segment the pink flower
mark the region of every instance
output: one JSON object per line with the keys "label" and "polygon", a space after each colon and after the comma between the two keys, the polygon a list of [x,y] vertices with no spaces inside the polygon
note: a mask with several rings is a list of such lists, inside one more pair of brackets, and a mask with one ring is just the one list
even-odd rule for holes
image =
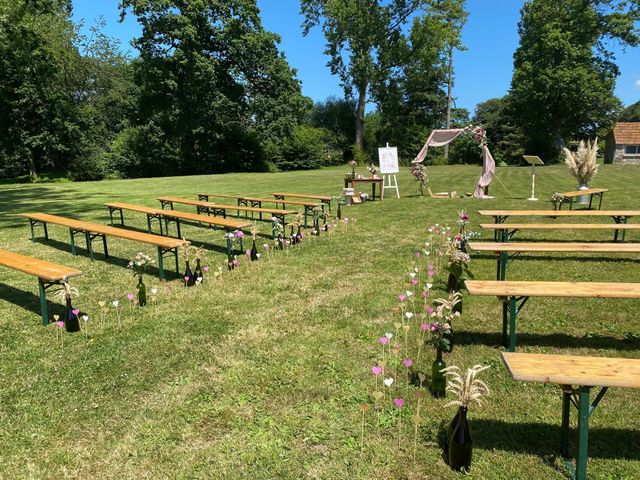
{"label": "pink flower", "polygon": [[399,408],[402,408],[405,404],[405,400],[401,398],[396,398],[393,400],[395,405]]}
{"label": "pink flower", "polygon": [[383,345],[386,345],[388,343],[389,339],[385,336],[379,338],[379,342]]}
{"label": "pink flower", "polygon": [[235,257],[234,260],[233,259],[232,263],[234,267],[238,267],[240,264],[240,263]]}
{"label": "pink flower", "polygon": [[241,230],[237,230],[235,233],[236,238],[242,238],[244,237],[244,233]]}
{"label": "pink flower", "polygon": [[406,295],[402,294],[401,293],[398,297],[401,302],[402,302],[406,299]]}
{"label": "pink flower", "polygon": [[[184,280],[186,284],[189,280],[189,276],[184,276]],[[130,300],[132,300],[131,297]]]}
{"label": "pink flower", "polygon": [[422,292],[422,296],[425,298],[429,296],[429,291],[425,290]]}
{"label": "pink flower", "polygon": [[263,247],[265,251],[268,251],[270,246],[268,245],[270,244],[264,244]]}
{"label": "pink flower", "polygon": [[403,365],[407,368],[411,367],[413,363],[411,359],[410,359],[407,358],[402,361]]}
{"label": "pink flower", "polygon": [[381,374],[382,370],[383,369],[379,366],[375,366],[371,368],[372,373],[377,376],[377,375]]}
{"label": "pink flower", "polygon": [[432,314],[434,310],[431,306],[427,306],[425,309],[426,313],[430,314],[430,315]]}
{"label": "pink flower", "polygon": [[430,270],[428,272],[428,276],[431,277],[435,276],[434,275],[434,271]]}
{"label": "pink flower", "polygon": [[418,283],[418,280],[414,278],[414,279],[411,280],[411,282],[414,286],[415,285]]}
{"label": "pink flower", "polygon": [[433,264],[429,264],[428,266],[428,270],[433,271],[434,267]]}
{"label": "pink flower", "polygon": [[79,316],[77,315],[81,312],[80,311],[79,309],[73,309],[72,312],[75,316]]}
{"label": "pink flower", "polygon": [[204,266],[203,269],[206,273],[207,272],[209,271],[209,266]]}
{"label": "pink flower", "polygon": [[133,293],[129,293],[128,292],[127,297],[129,301],[133,301],[134,299],[135,298]]}
{"label": "pink flower", "polygon": [[428,324],[424,323],[423,322],[420,326],[420,328],[424,331],[428,329]]}
{"label": "pink flower", "polygon": [[420,252],[416,252],[415,255],[416,257],[420,257],[421,253],[420,255]]}
{"label": "pink flower", "polygon": [[64,322],[62,321],[58,321],[55,323],[56,327],[61,328],[65,327],[64,326]]}

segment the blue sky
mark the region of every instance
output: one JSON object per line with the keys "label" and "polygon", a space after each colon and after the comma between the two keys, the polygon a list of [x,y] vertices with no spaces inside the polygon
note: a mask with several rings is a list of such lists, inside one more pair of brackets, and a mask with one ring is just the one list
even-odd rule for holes
{"label": "blue sky", "polygon": [[[455,79],[454,94],[456,106],[466,108],[472,113],[476,104],[490,98],[503,96],[507,91],[511,80],[513,54],[518,44],[517,24],[523,0],[467,0],[468,20],[463,32],[463,42],[468,50],[456,53],[454,57]],[[302,82],[303,93],[315,100],[322,100],[331,95],[342,97],[342,92],[338,79],[332,76],[326,66],[327,58],[324,54],[324,37],[319,29],[314,29],[307,37],[303,37],[301,31],[302,18],[299,14],[299,0],[258,0],[264,27],[282,36],[281,48],[292,66],[296,69]],[[119,23],[118,0],[73,0],[75,20],[85,19],[85,25],[91,25],[94,19],[102,14],[107,24],[106,33],[121,40],[123,48],[135,53],[128,42],[141,32],[133,16],[128,16],[124,23]],[[640,48],[631,48],[624,52],[619,48],[614,47],[621,74],[618,78],[615,92],[626,106],[640,100]]]}

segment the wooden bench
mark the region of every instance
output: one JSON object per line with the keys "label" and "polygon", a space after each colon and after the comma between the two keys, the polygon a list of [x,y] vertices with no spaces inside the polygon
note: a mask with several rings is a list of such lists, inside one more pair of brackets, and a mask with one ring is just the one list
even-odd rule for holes
{"label": "wooden bench", "polygon": [[[493,216],[495,223],[505,223],[509,217],[513,216],[536,217],[548,217],[552,218],[561,217],[611,217],[616,224],[626,224],[631,217],[640,216],[640,210],[571,210],[567,211],[557,210],[479,210],[478,214],[482,216]],[[623,242],[625,233],[623,230],[622,235]]]}
{"label": "wooden bench", "polygon": [[[298,213],[293,211],[280,209],[260,208],[240,206],[235,206],[219,204],[210,202],[172,197],[161,197],[157,199],[159,200],[163,209],[167,207],[174,210],[174,203],[195,206],[198,214],[203,213],[209,215],[220,215],[226,219],[226,210],[236,210],[239,217],[239,211],[250,211],[258,213],[264,213],[269,214],[274,218],[281,222],[283,227],[286,225],[286,215]],[[272,225],[272,233],[275,238],[275,225]]]}
{"label": "wooden bench", "polygon": [[599,196],[599,203],[598,210],[601,210],[602,198],[605,193],[609,191],[608,189],[598,188],[590,188],[590,189],[571,191],[558,193],[563,196],[563,200],[559,204],[559,209],[561,209],[563,204],[568,202],[570,205],[570,209],[572,209],[574,200],[575,198],[586,195],[589,195],[589,209],[593,208],[592,207],[593,196]]}
{"label": "wooden bench", "polygon": [[[286,201],[278,199],[263,198],[259,197],[223,195],[213,194],[198,194],[199,200],[205,201],[209,201],[209,197],[215,197],[236,199],[238,205],[258,208],[262,208],[262,203],[274,203],[277,209],[280,203],[282,203],[282,209],[286,209],[286,204],[291,205],[304,207],[304,226],[307,227],[307,217],[309,212],[313,212],[317,207],[321,207],[324,212],[324,203],[305,201],[293,201],[295,200]],[[262,213],[259,213],[259,217],[262,221]]]}
{"label": "wooden bench", "polygon": [[[514,380],[558,385],[562,391],[562,413],[560,453],[575,480],[585,480],[588,455],[588,437],[589,419],[610,387],[633,388],[640,388],[640,359],[616,358],[503,352],[502,357],[504,364]],[[569,436],[571,403],[575,406],[578,412],[578,423],[577,432],[578,440],[575,469],[570,459],[569,452]],[[600,389],[593,401],[590,400],[590,390],[595,387]]]}
{"label": "wooden bench", "polygon": [[306,194],[285,192],[275,192],[271,194],[277,199],[283,200],[287,197],[298,198],[308,198],[313,200],[317,200],[328,206],[329,212],[331,212],[331,203],[332,197],[323,195]]}
{"label": "wooden bench", "polygon": [[158,235],[128,230],[59,216],[42,213],[28,213],[20,215],[30,220],[31,237],[32,241],[35,239],[34,226],[43,225],[44,237],[48,240],[48,233],[47,224],[53,224],[69,228],[71,249],[72,255],[77,255],[75,243],[75,236],[79,234],[84,235],[91,260],[95,261],[92,243],[96,238],[102,237],[105,259],[108,255],[107,236],[125,239],[157,246],[159,278],[163,281],[164,277],[163,259],[165,255],[170,254],[175,256],[176,270],[176,275],[180,276],[178,261],[178,248],[183,244],[181,240]]}
{"label": "wooden bench", "polygon": [[522,253],[538,252],[545,253],[640,253],[640,243],[591,243],[565,242],[561,243],[539,242],[479,242],[471,241],[466,244],[472,250],[478,252],[493,252],[497,253],[497,269],[496,280],[505,280],[508,265],[518,256]]}
{"label": "wooden bench", "polygon": [[42,320],[44,325],[49,324],[48,308],[46,295],[46,291],[53,286],[62,284],[71,278],[82,275],[82,271],[35,258],[22,255],[6,250],[0,249],[0,265],[15,270],[37,277],[39,285],[39,294]]}
{"label": "wooden bench", "polygon": [[521,223],[515,224],[500,223],[496,224],[479,224],[480,228],[487,230],[495,230],[495,238],[500,239],[504,242],[508,242],[515,234],[518,230],[614,230],[614,235],[613,240],[618,241],[619,235],[619,231],[640,230],[640,224],[568,224],[546,223]]}
{"label": "wooden bench", "polygon": [[530,297],[598,298],[615,298],[636,299],[640,298],[640,283],[573,282],[523,281],[497,281],[467,280],[465,285],[470,295],[477,296],[495,296],[503,302],[503,311],[502,315],[503,323],[503,343],[508,351],[514,351],[516,343],[516,326],[517,316]]}
{"label": "wooden bench", "polygon": [[[219,227],[229,231],[235,231],[252,227],[252,222],[215,217],[174,210],[165,210],[117,202],[113,202],[105,204],[109,210],[112,226],[113,224],[113,212],[118,211],[120,216],[121,226],[124,226],[123,210],[132,211],[147,214],[148,233],[153,233],[151,223],[154,218],[158,220],[160,227],[160,234],[169,236],[169,225],[171,221],[176,223],[177,238],[182,238],[181,231],[181,221],[197,222],[199,224],[206,224],[212,227]],[[232,241],[227,237],[227,252],[228,256],[232,255]],[[243,242],[241,236],[240,241],[240,249],[243,253]],[[163,220],[165,225],[163,230]]]}

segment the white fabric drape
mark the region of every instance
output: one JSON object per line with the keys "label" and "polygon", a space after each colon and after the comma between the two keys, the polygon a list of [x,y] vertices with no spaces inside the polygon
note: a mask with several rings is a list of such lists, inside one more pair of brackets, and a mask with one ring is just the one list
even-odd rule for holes
{"label": "white fabric drape", "polygon": [[[426,157],[427,153],[429,147],[440,147],[448,144],[465,131],[465,129],[441,129],[432,131],[425,144],[412,162],[413,163],[422,163]],[[481,148],[483,152],[483,168],[481,176],[474,192],[474,197],[479,198],[494,198],[484,195],[484,188],[490,184],[495,174],[495,162],[487,146],[482,144]]]}

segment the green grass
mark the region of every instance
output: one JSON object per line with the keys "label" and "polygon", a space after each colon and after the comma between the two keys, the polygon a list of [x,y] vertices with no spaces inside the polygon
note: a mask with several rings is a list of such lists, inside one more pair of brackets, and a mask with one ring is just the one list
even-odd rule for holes
{"label": "green grass", "polygon": [[[111,261],[90,262],[82,247],[77,258],[69,254],[67,230],[50,226],[51,242],[28,241],[28,223],[16,214],[38,210],[106,223],[109,215],[102,203],[115,200],[158,207],[157,195],[193,197],[203,191],[262,195],[278,190],[337,194],[346,167],[316,171],[267,174],[239,174],[77,183],[11,185],[0,187],[0,247],[78,268],[85,274],[72,282],[81,292],[74,304],[91,315],[89,339],[80,334],[65,335],[63,349],[52,328],[40,325],[36,280],[3,268],[0,286],[0,478],[250,478],[323,479],[370,478],[427,479],[458,478],[442,461],[437,443],[438,431],[455,413],[441,408],[445,402],[428,397],[423,409],[417,455],[413,461],[413,435],[408,431],[398,447],[397,418],[392,414],[381,415],[382,428],[374,427],[375,416],[368,412],[363,449],[361,443],[359,403],[371,402],[371,366],[377,359],[377,338],[393,326],[393,312],[416,248],[426,240],[426,227],[435,222],[455,222],[457,211],[467,209],[477,225],[477,208],[529,208],[530,176],[527,168],[498,168],[498,175],[512,196],[495,181],[490,190],[496,200],[419,198],[407,170],[400,174],[401,197],[344,209],[346,216],[358,218],[355,226],[309,241],[287,254],[280,252],[251,265],[244,258],[239,269],[196,289],[175,288],[160,294],[154,316],[149,306],[132,314],[126,305],[119,328],[112,313],[100,327],[98,300],[124,299],[135,283],[125,265],[140,249],[155,257],[153,249],[120,240],[110,239]],[[558,453],[560,430],[561,397],[556,387],[513,382],[500,362],[500,303],[494,298],[466,297],[463,316],[456,324],[456,348],[444,360],[464,367],[483,362],[492,366],[484,375],[493,392],[486,405],[470,414],[475,451],[471,479],[568,478]],[[519,318],[518,351],[637,357],[640,343],[636,300],[531,299]],[[640,478],[640,419],[635,415],[640,399],[640,390],[611,389],[591,419],[589,478]],[[553,255],[520,258],[509,268],[509,279],[640,282],[637,257]],[[612,189],[604,198],[605,208],[640,208],[640,167],[603,165],[593,185]],[[429,167],[432,190],[472,191],[481,170],[477,167]],[[208,248],[207,262],[213,267],[225,263],[223,233],[187,225],[184,231],[189,239]],[[561,166],[538,169],[538,198],[547,199],[553,191],[572,190],[576,183]],[[519,232],[518,238],[609,241],[609,232]],[[474,256],[471,267],[478,279],[494,279],[495,263],[493,256]],[[126,213],[127,224],[144,229],[144,216]],[[148,275],[148,288],[159,283]],[[626,239],[639,241],[634,231]],[[536,207],[551,208],[543,200]]]}

